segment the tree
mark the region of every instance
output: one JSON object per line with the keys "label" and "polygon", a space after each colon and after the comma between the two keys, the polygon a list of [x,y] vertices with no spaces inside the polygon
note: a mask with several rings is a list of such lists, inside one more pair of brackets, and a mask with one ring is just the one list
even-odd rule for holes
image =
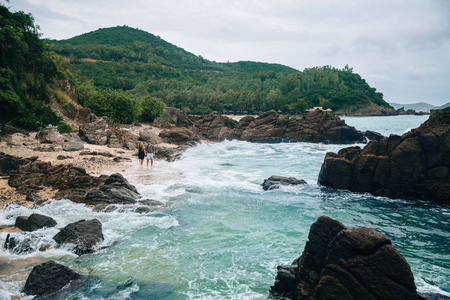
{"label": "tree", "polygon": [[155,97],[147,96],[142,99],[141,104],[141,109],[140,120],[143,121],[148,121],[152,122],[161,115],[166,105],[162,100],[162,99]]}

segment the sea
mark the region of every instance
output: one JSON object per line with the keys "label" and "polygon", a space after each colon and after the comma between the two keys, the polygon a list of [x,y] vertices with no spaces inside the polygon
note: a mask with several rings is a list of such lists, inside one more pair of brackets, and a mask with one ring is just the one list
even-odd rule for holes
{"label": "sea", "polygon": [[[32,233],[34,238],[29,243],[36,251],[26,254],[15,254],[0,248],[0,299],[9,299],[13,295],[21,295],[23,300],[34,298],[20,293],[28,276],[35,264],[52,260],[90,277],[78,290],[68,290],[54,299],[268,299],[270,287],[274,282],[277,266],[289,264],[302,254],[311,224],[320,216],[326,215],[338,220],[348,227],[370,227],[388,236],[396,248],[410,264],[418,291],[422,293],[435,293],[450,296],[450,206],[423,201],[406,201],[325,188],[317,184],[318,174],[327,152],[335,152],[350,145],[330,145],[318,143],[285,143],[275,144],[253,143],[232,140],[216,143],[202,143],[187,150],[180,160],[171,163],[157,160],[152,168],[139,167],[137,160],[123,174],[139,191],[145,199],[158,200],[164,204],[160,209],[146,213],[137,213],[131,208],[107,212],[65,200],[51,200],[39,207],[25,207],[12,205],[0,211],[0,225],[13,224],[17,216],[39,213],[53,217],[59,224],[54,228],[42,229]],[[102,222],[105,240],[98,245],[96,253],[79,256],[72,253],[70,247],[57,248],[52,238],[60,229],[73,221],[96,218]],[[376,131],[386,136],[393,134],[401,135],[424,122],[429,116],[349,117],[343,116],[346,123],[359,129]],[[277,190],[263,191],[261,183],[273,174],[306,180],[307,185],[283,187]],[[6,233],[0,233],[0,246],[5,242]]]}

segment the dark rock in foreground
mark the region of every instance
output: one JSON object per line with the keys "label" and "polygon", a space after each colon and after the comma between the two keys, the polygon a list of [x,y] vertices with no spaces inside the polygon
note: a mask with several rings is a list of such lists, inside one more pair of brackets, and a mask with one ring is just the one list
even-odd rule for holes
{"label": "dark rock in foreground", "polygon": [[55,261],[50,261],[45,263],[35,266],[29,276],[24,287],[23,292],[29,295],[33,295],[42,296],[51,294],[57,292],[71,282],[71,281],[81,279],[83,276],[64,266],[54,262]]}
{"label": "dark rock in foreground", "polygon": [[306,299],[310,300],[321,299],[357,299],[378,300],[387,299],[396,300],[417,299],[416,288],[413,275],[407,262],[391,243],[390,239],[383,234],[369,228],[362,228],[348,229],[342,223],[322,215],[311,227],[308,238],[302,255],[289,266],[279,266],[274,286],[271,287],[271,294],[278,297],[283,297],[291,299]]}
{"label": "dark rock in foreground", "polygon": [[99,242],[103,241],[104,237],[102,231],[102,225],[100,221],[96,219],[90,220],[81,220],[74,223],[70,223],[65,227],[57,234],[53,238],[59,245],[64,244],[70,243],[75,245],[75,253],[78,255],[94,252],[93,247]]}
{"label": "dark rock in foreground", "polygon": [[93,189],[88,192],[83,202],[90,205],[105,204],[128,204],[135,203],[141,196],[137,190],[133,185],[129,184],[127,180],[119,173],[115,173],[108,177],[102,186]]}
{"label": "dark rock in foreground", "polygon": [[319,175],[319,184],[337,189],[346,189],[356,192],[369,192],[377,196],[383,196],[391,198],[416,199],[435,201],[445,203],[450,203],[450,108],[434,111],[430,118],[419,127],[410,131],[402,136],[392,135],[379,141],[373,140],[362,149],[358,147],[344,148],[337,153],[327,153]]}
{"label": "dark rock in foreground", "polygon": [[281,185],[285,186],[292,185],[299,185],[306,184],[306,181],[292,177],[274,176],[272,176],[267,179],[265,179],[262,185],[264,190],[269,190],[278,189]]}
{"label": "dark rock in foreground", "polygon": [[23,231],[33,231],[46,227],[53,227],[58,223],[52,218],[44,215],[38,214],[32,214],[28,217],[24,216],[20,216],[16,218],[15,225],[17,227]]}

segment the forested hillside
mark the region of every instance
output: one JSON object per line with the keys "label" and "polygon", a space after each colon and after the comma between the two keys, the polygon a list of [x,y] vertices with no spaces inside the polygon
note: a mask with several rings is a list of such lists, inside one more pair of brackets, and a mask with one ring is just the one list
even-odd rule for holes
{"label": "forested hillside", "polygon": [[138,108],[142,105],[139,99],[145,97],[147,102],[170,105],[190,112],[205,113],[213,111],[224,112],[259,112],[274,109],[293,114],[302,113],[307,107],[320,106],[338,111],[350,111],[373,106],[391,107],[383,99],[383,95],[367,84],[363,78],[346,65],[342,70],[330,66],[309,68],[301,72],[283,65],[253,62],[221,63],[213,62],[188,52],[144,31],[124,26],[102,29],[62,41],[49,40],[50,48],[70,61],[72,67],[78,73],[82,83],[79,87],[82,104],[93,108],[94,112],[100,108],[92,98],[92,94],[111,93],[122,91]]}
{"label": "forested hillside", "polygon": [[0,4],[0,125],[8,124],[19,127],[32,130],[41,128],[51,124],[56,125],[62,120],[45,104],[50,101],[51,95],[50,84],[54,78],[58,76],[57,68],[55,63],[56,55],[50,52],[46,43],[40,39],[32,15],[21,12],[11,13],[8,8]]}

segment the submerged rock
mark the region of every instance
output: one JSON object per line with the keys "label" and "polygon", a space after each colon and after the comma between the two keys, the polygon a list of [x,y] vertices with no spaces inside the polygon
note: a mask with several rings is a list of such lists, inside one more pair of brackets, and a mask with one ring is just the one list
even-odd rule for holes
{"label": "submerged rock", "polygon": [[27,280],[24,287],[23,292],[29,295],[45,296],[57,292],[70,283],[71,282],[83,278],[83,276],[64,266],[53,261],[49,261],[34,267]]}
{"label": "submerged rock", "polygon": [[128,183],[128,182],[120,173],[116,173],[109,176],[101,187],[92,189],[88,192],[83,202],[90,205],[107,204],[126,204],[135,203],[141,196],[140,194],[134,186]]}
{"label": "submerged rock", "polygon": [[306,184],[306,180],[298,179],[293,177],[273,176],[272,176],[267,179],[265,179],[262,185],[264,190],[269,190],[278,189],[281,185],[285,186],[292,185],[299,185]]}
{"label": "submerged rock", "polygon": [[369,299],[417,300],[416,288],[413,275],[407,262],[391,243],[390,239],[385,235],[370,228],[363,228],[348,229],[342,223],[322,215],[311,227],[307,241],[302,255],[289,266],[279,266],[274,286],[271,287],[271,294],[278,297],[283,297],[291,299],[307,299],[311,300],[320,299]]}
{"label": "submerged rock", "polygon": [[33,231],[46,227],[52,227],[56,226],[57,222],[52,218],[44,215],[34,213],[29,216],[30,217],[24,216],[20,216],[16,218],[15,225],[17,227],[24,231]]}
{"label": "submerged rock", "polygon": [[93,247],[99,242],[103,241],[104,237],[102,231],[102,225],[100,221],[96,219],[90,220],[82,220],[69,224],[65,227],[57,234],[53,238],[59,245],[64,244],[70,243],[75,245],[75,253],[78,255],[94,252]]}

